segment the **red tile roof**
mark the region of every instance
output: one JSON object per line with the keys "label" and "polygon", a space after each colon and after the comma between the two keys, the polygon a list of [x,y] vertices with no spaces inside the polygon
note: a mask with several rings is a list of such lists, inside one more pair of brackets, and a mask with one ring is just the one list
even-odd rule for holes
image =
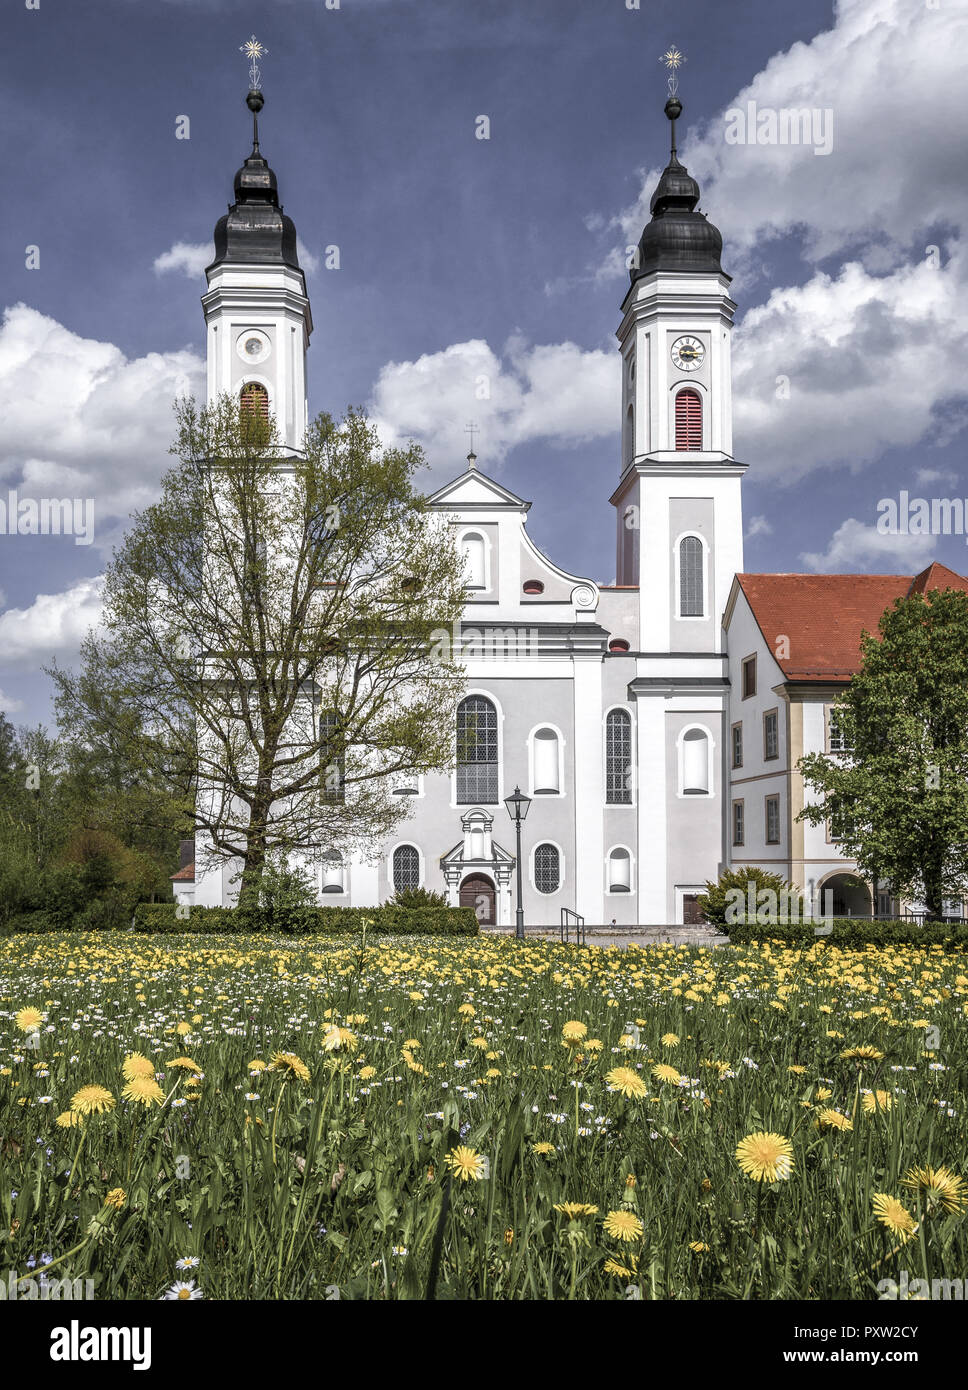
{"label": "red tile roof", "polygon": [[875,634],[882,614],[897,598],[947,587],[968,591],[968,580],[935,562],[917,576],[891,575],[741,574],[737,576],[761,632],[787,679],[799,681],[846,682],[860,666],[860,640],[863,629]]}
{"label": "red tile roof", "polygon": [[195,868],[194,863],[185,866],[171,876],[171,882],[186,881],[194,881],[195,877]]}

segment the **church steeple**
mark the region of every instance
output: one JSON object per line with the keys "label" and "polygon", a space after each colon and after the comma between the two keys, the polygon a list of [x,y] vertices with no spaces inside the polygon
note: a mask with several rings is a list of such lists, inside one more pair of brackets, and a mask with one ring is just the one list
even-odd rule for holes
{"label": "church steeple", "polygon": [[228,392],[249,407],[272,413],[276,420],[284,453],[300,452],[308,419],[305,356],[313,326],[305,279],[297,257],[295,225],[280,206],[276,178],[259,146],[258,116],[264,104],[256,61],[266,50],[254,37],[243,48],[252,61],[247,105],[253,116],[253,147],[234,179],[235,201],[214,228],[215,258],[206,270],[208,289],[202,300],[208,331],[208,401]]}
{"label": "church steeple", "polygon": [[234,202],[218,221],[214,230],[215,258],[210,269],[222,263],[251,264],[281,263],[301,272],[297,256],[296,229],[292,219],[285,215],[279,202],[277,180],[259,146],[258,115],[264,104],[262,91],[252,88],[245,101],[253,115],[253,148],[234,178]]}
{"label": "church steeple", "polygon": [[695,210],[700,196],[699,185],[678,159],[676,145],[676,122],[683,108],[677,96],[671,95],[665,105],[665,113],[671,124],[671,146],[670,159],[659,180],[650,202],[651,220],[643,230],[635,263],[630,270],[631,282],[656,270],[721,273],[722,238],[718,229],[701,213]]}

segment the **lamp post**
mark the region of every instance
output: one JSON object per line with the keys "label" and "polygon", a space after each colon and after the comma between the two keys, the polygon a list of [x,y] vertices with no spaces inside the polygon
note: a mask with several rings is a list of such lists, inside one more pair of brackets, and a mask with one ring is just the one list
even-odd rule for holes
{"label": "lamp post", "polygon": [[514,823],[516,832],[516,872],[517,892],[516,925],[515,935],[517,939],[523,940],[525,936],[524,925],[524,913],[522,903],[521,827],[527,815],[531,802],[530,798],[522,793],[517,785],[513,795],[505,798],[505,805],[509,815]]}

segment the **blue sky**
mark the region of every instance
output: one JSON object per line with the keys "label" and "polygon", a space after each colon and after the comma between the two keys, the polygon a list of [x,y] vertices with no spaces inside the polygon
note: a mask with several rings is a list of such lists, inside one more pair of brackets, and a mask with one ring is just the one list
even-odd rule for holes
{"label": "blue sky", "polygon": [[[607,501],[619,474],[618,376],[614,334],[627,281],[623,249],[638,238],[666,148],[664,49],[682,49],[680,155],[703,186],[702,208],[721,229],[738,308],[734,345],[735,454],[751,465],[744,486],[747,569],[914,572],[933,558],[965,571],[965,537],[880,536],[874,529],[879,498],[965,496],[966,262],[961,231],[968,215],[964,7],[916,0],[847,0],[842,4],[693,3],[613,0],[339,0],[276,0],[270,7],[220,0],[41,0],[37,10],[10,0],[5,19],[5,216],[1,233],[3,327],[0,331],[0,495],[94,497],[96,540],[0,535],[0,704],[20,723],[47,717],[48,684],[40,664],[74,659],[80,634],[97,615],[97,578],[130,510],[151,500],[168,459],[173,395],[202,388],[202,265],[249,139],[246,62],[238,48],[253,31],[264,42],[262,144],[303,244],[316,327],[309,356],[310,412],[367,404],[387,437],[417,437],[430,459],[427,487],[462,468],[468,420],[477,421],[479,465],[534,503],[528,525],[537,543],[567,569],[608,583],[614,576],[614,515]],[[760,108],[794,106],[831,112],[832,150],[726,143],[726,112],[753,99]],[[492,378],[492,400],[478,403],[472,385],[482,369]],[[489,116],[491,139],[475,139],[475,119]],[[175,139],[176,118],[188,115],[191,139]],[[324,268],[329,245],[339,245],[340,269]],[[26,246],[39,247],[39,268],[26,269]],[[777,400],[778,376],[789,379],[789,399]]]}

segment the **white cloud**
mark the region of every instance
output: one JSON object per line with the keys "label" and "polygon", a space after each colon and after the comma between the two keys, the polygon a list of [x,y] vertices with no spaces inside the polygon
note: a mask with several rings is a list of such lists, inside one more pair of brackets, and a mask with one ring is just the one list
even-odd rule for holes
{"label": "white cloud", "polygon": [[766,516],[762,515],[757,515],[750,518],[746,528],[746,539],[752,539],[760,535],[770,535],[773,531],[773,527]]}
{"label": "white cloud", "polygon": [[0,614],[0,645],[5,667],[18,667],[37,670],[55,657],[62,661],[75,660],[80,644],[90,628],[96,626],[101,616],[101,577],[81,579],[65,591],[57,594],[38,594],[31,606],[24,609],[8,609]]}
{"label": "white cloud", "polygon": [[[189,243],[179,241],[154,259],[153,268],[156,274],[180,273],[191,279],[201,279],[207,266],[214,260],[215,251],[213,242]],[[319,265],[319,259],[297,235],[297,257],[306,275],[315,273]]]}
{"label": "white cloud", "polygon": [[174,464],[167,452],[174,434],[173,399],[186,395],[205,396],[204,362],[190,349],[129,359],[114,345],[76,335],[61,324],[21,303],[6,311],[0,331],[0,395],[4,402],[4,428],[0,446],[0,479],[27,498],[73,497],[94,499],[95,545],[102,549],[118,537],[116,522],[156,499],[161,475]]}
{"label": "white cloud", "polygon": [[954,470],[947,469],[919,468],[916,472],[916,483],[923,486],[939,483],[949,487],[955,487],[964,486],[965,480],[958,475]]}
{"label": "white cloud", "polygon": [[800,558],[811,571],[826,573],[861,572],[914,574],[931,562],[937,542],[937,538],[930,535],[881,534],[873,525],[848,517],[835,532],[824,552],[803,553]]}
{"label": "white cloud", "polygon": [[24,702],[11,696],[7,695],[0,689],[0,713],[8,715],[19,712],[24,709]]}
{"label": "white cloud", "polygon": [[200,279],[207,265],[214,259],[214,246],[212,242],[193,244],[178,241],[169,250],[156,257],[152,266],[157,275],[173,272],[181,273],[192,279]]}
{"label": "white cloud", "polygon": [[844,464],[856,470],[891,447],[911,447],[935,433],[939,405],[966,391],[963,363],[968,353],[968,323],[963,312],[963,285],[968,284],[965,251],[959,244],[947,266],[935,269],[926,261],[903,265],[888,276],[874,275],[856,262],[846,264],[834,278],[819,271],[803,286],[773,290],[767,302],[748,311],[735,337],[733,380],[735,448],[740,457],[757,465],[757,474],[790,482],[819,467]]}
{"label": "white cloud", "polygon": [[549,345],[530,345],[517,335],[507,341],[500,356],[480,338],[454,344],[413,361],[387,363],[373,386],[370,409],[384,444],[403,444],[412,437],[425,448],[431,466],[455,470],[469,447],[465,427],[471,421],[481,427],[474,446],[483,469],[499,464],[513,446],[539,438],[565,448],[617,433],[620,379],[617,353],[601,350],[583,350],[571,342]]}

